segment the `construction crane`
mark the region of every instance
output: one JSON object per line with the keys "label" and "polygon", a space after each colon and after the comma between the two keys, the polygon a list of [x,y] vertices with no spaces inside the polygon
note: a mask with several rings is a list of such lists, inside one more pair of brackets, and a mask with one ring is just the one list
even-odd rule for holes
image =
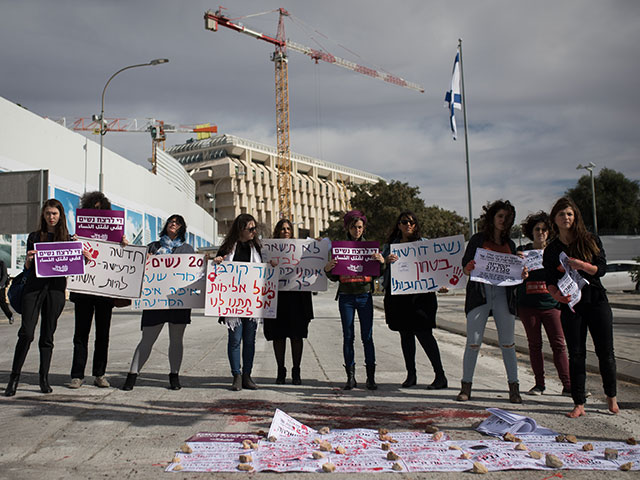
{"label": "construction crane", "polygon": [[[162,149],[165,150],[166,133],[196,133],[198,139],[210,138],[211,133],[217,133],[217,126],[211,126],[209,123],[197,125],[175,125],[151,118],[140,121],[138,119],[116,118],[105,118],[105,131],[118,132],[146,132],[150,133],[152,141],[152,155],[151,159],[152,167],[151,172],[157,175],[157,161],[156,163],[158,145],[162,143]],[[63,126],[75,131],[90,131],[96,134],[100,134],[100,120],[96,116],[90,117],[75,118],[68,123],[65,117],[53,120]]]}
{"label": "construction crane", "polygon": [[270,59],[275,63],[276,121],[278,164],[278,186],[279,208],[281,217],[291,218],[291,173],[290,140],[288,72],[287,49],[297,51],[310,57],[317,63],[321,60],[395,85],[415,90],[423,94],[424,89],[419,85],[390,74],[363,66],[343,59],[326,52],[301,45],[285,38],[284,17],[290,16],[289,12],[283,8],[277,9],[279,16],[276,38],[247,28],[241,24],[235,23],[229,18],[222,14],[223,7],[219,7],[216,12],[208,11],[204,15],[205,29],[216,32],[219,26],[223,26],[252,37],[275,45],[275,50]]}

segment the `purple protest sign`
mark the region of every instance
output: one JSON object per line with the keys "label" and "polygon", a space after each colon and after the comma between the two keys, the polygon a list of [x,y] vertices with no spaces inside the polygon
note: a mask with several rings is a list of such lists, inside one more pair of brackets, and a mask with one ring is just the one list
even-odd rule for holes
{"label": "purple protest sign", "polygon": [[125,212],[123,211],[90,209],[76,209],[76,234],[80,237],[120,243],[124,234],[125,220],[124,218]]}
{"label": "purple protest sign", "polygon": [[55,242],[37,243],[34,245],[36,250],[35,259],[36,277],[55,277],[75,275],[80,275],[84,274],[84,259],[82,251],[82,242],[77,241],[71,242]]}
{"label": "purple protest sign", "polygon": [[331,272],[335,275],[356,276],[380,276],[380,263],[372,257],[374,254],[379,252],[379,243],[374,241],[332,241],[332,258],[338,262]]}

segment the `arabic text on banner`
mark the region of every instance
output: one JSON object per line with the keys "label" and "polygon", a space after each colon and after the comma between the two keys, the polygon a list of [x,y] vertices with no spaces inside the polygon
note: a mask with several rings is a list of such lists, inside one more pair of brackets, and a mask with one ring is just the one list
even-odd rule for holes
{"label": "arabic text on banner", "polygon": [[398,260],[391,264],[391,281],[390,286],[392,295],[410,294],[436,291],[443,286],[452,289],[464,288],[466,284],[466,277],[463,273],[461,263],[464,252],[464,235],[458,235],[436,239],[394,244],[391,245],[390,253],[398,256]]}
{"label": "arabic text on banner", "polygon": [[517,255],[507,254],[496,252],[478,247],[475,254],[475,267],[471,272],[470,280],[498,286],[508,286],[522,284],[522,273],[524,266],[524,260]]}
{"label": "arabic text on banner", "polygon": [[125,211],[89,209],[76,209],[76,235],[84,238],[109,241],[119,243],[124,235],[124,219]]}
{"label": "arabic text on banner", "polygon": [[126,247],[109,242],[97,240],[85,240],[82,245],[89,251],[91,258],[85,265],[85,274],[68,277],[67,289],[76,292],[108,297],[136,299],[140,297],[144,278],[146,253],[147,247],[130,245]]}
{"label": "arabic text on banner", "polygon": [[267,263],[225,262],[218,264],[209,260],[207,269],[205,315],[210,316],[238,317],[247,318],[275,318],[277,313],[277,302],[278,268]]}
{"label": "arabic text on banner", "polygon": [[360,276],[380,276],[380,263],[371,256],[379,252],[379,243],[372,241],[334,241],[332,244],[332,257],[337,263],[331,273],[335,275]]}
{"label": "arabic text on banner", "polygon": [[78,241],[70,242],[51,242],[35,243],[34,247],[36,251],[35,259],[36,277],[57,277],[84,274],[84,259],[82,251],[82,242]]}
{"label": "arabic text on banner", "polygon": [[133,301],[132,308],[136,310],[167,309],[204,308],[205,271],[206,267],[205,256],[200,254],[164,254],[162,255],[149,255],[147,259],[141,298]]}
{"label": "arabic text on banner", "polygon": [[262,257],[267,264],[272,260],[276,260],[279,273],[278,291],[327,291],[327,277],[324,271],[324,267],[327,262],[330,243],[327,239],[320,241],[313,239],[268,239],[263,241]]}

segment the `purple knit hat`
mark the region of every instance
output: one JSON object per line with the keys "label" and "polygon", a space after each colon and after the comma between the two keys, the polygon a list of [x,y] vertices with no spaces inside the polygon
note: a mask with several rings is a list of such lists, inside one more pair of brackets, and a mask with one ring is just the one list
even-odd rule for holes
{"label": "purple knit hat", "polygon": [[356,210],[351,210],[345,214],[343,218],[344,226],[345,230],[347,230],[352,222],[356,219],[362,220],[364,226],[366,226],[367,220],[366,216],[362,211]]}

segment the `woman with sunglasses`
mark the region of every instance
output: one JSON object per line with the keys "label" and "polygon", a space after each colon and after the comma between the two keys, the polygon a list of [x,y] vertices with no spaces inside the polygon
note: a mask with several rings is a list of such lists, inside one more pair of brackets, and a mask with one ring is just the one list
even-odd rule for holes
{"label": "woman with sunglasses", "polygon": [[[375,380],[375,349],[373,339],[373,303],[372,299],[373,285],[373,277],[358,275],[351,276],[341,275],[334,275],[330,273],[337,263],[336,259],[331,259],[325,266],[325,271],[330,281],[339,281],[337,296],[343,332],[343,351],[347,381],[343,389],[350,390],[357,386],[355,375],[355,356],[354,345],[355,339],[354,326],[355,314],[358,313],[360,324],[361,338],[363,342],[367,377],[366,382],[367,389],[372,390],[378,389]],[[351,210],[344,215],[343,222],[347,241],[364,241],[363,235],[365,230],[367,219],[363,212],[356,210]],[[384,257],[378,252],[372,255],[373,259],[384,265]]]}
{"label": "woman with sunglasses", "polygon": [[[154,344],[163,328],[165,323],[169,323],[169,345],[168,354],[170,367],[169,386],[170,390],[178,390],[182,388],[179,379],[179,373],[183,356],[183,337],[187,324],[191,324],[191,309],[164,309],[162,310],[144,310],[141,321],[142,337],[135,350],[128,375],[122,390],[129,391],[134,388],[139,372],[149,358]],[[148,245],[148,254],[152,255],[161,254],[185,254],[194,253],[193,247],[185,241],[187,228],[184,218],[180,215],[175,214],[170,216],[161,232],[159,241],[153,242]]]}
{"label": "woman with sunglasses", "polygon": [[[518,315],[523,324],[527,335],[531,367],[534,373],[535,384],[527,393],[531,395],[541,395],[545,390],[545,380],[542,331],[544,326],[553,354],[553,362],[563,386],[562,395],[570,395],[571,387],[567,354],[560,316],[559,303],[549,294],[546,286],[544,269],[529,270],[529,277],[517,288],[518,310]],[[518,252],[537,250],[542,250],[546,247],[551,229],[551,222],[549,216],[543,211],[529,215],[522,224],[523,232],[532,242],[518,248]]]}
{"label": "woman with sunglasses", "polygon": [[[448,387],[448,382],[443,368],[439,348],[433,333],[436,323],[437,300],[435,292],[421,293],[402,295],[391,295],[391,270],[388,266],[384,272],[383,286],[385,291],[384,303],[386,322],[390,329],[400,333],[401,347],[407,372],[407,377],[401,385],[405,389],[417,384],[416,364],[415,360],[416,348],[415,339],[417,338],[428,357],[435,373],[435,379],[426,389],[444,389]],[[385,245],[382,254],[387,264],[392,264],[398,260],[398,256],[390,253],[392,244],[419,241],[421,237],[420,225],[414,213],[410,211],[403,211],[398,217]]]}
{"label": "woman with sunglasses", "polygon": [[[228,335],[227,352],[233,378],[231,390],[238,391],[243,388],[253,390],[258,388],[251,376],[255,351],[255,338],[259,318],[220,317],[219,322],[225,323],[228,329]],[[224,261],[262,263],[261,248],[261,243],[256,234],[256,221],[252,215],[244,213],[236,217],[213,262],[219,264]]]}

